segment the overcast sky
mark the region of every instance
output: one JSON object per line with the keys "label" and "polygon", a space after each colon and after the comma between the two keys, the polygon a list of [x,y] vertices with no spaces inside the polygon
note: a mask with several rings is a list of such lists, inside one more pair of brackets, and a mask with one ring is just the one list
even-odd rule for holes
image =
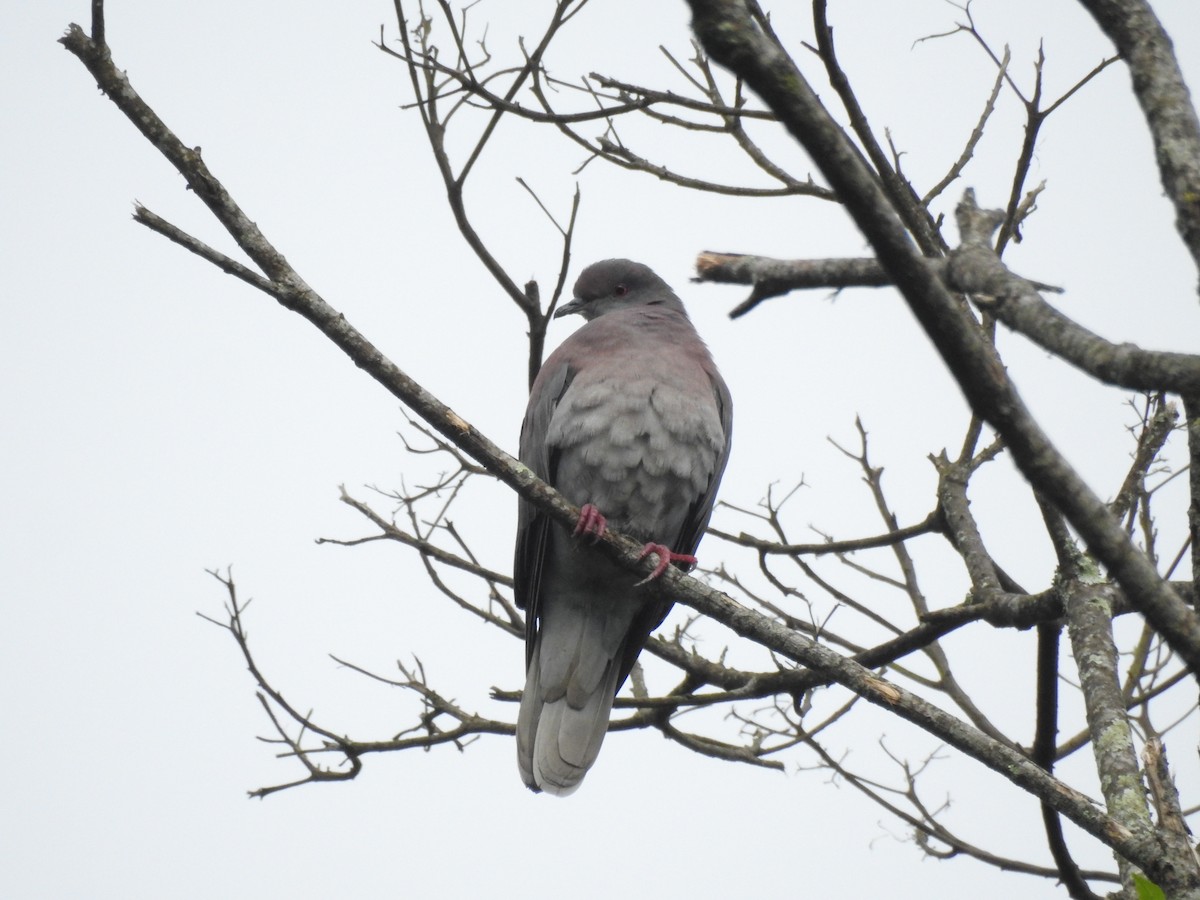
{"label": "overcast sky", "polygon": [[[402,548],[316,546],[315,538],[369,535],[370,525],[338,501],[338,484],[363,497],[428,475],[402,453],[400,406],[303,320],[131,221],[134,200],[230,253],[231,243],[173,170],[100,93],[83,67],[55,42],[71,20],[87,25],[88,2],[9,3],[0,45],[4,79],[0,233],[3,249],[3,575],[0,893],[8,897],[463,897],[983,896],[1058,897],[1051,882],[991,871],[967,860],[923,861],[902,826],[820,772],[751,770],[694,756],[651,733],[613,734],[583,788],[566,801],[529,794],[519,782],[511,738],[487,737],[466,750],[372,758],[354,783],[308,786],[252,803],[245,790],[298,777],[295,767],[254,738],[269,728],[232,640],[194,614],[220,615],[224,594],[205,569],[233,565],[259,662],[292,701],[355,738],[386,738],[412,721],[406,698],[333,663],[330,653],[382,672],[418,653],[435,683],[467,707],[510,716],[487,692],[522,684],[523,649],[446,606]],[[206,162],[301,274],[402,367],[501,445],[513,451],[525,399],[524,323],[456,234],[398,63],[370,45],[397,35],[390,2],[111,0],[107,30],[115,62],[186,144],[202,147]],[[572,274],[599,257],[628,256],[650,264],[682,294],[733,390],[738,416],[724,499],[752,507],[772,480],[810,483],[792,522],[799,540],[810,523],[844,537],[879,530],[856,474],[825,438],[853,443],[855,414],[864,419],[903,521],[927,514],[934,476],[925,455],[961,442],[965,405],[899,299],[887,291],[781,298],[737,323],[725,317],[744,290],[688,283],[695,255],[706,248],[792,257],[863,256],[864,244],[837,207],[812,200],[741,201],[694,195],[593,163],[549,130],[503,125],[467,193],[481,234],[517,280],[553,284],[560,251],[554,231],[514,178],[522,177],[563,217],[576,182],[584,192]],[[1194,352],[1200,332],[1195,270],[1176,237],[1126,71],[1115,65],[1049,120],[1030,178],[1049,185],[1009,262],[1020,273],[1066,287],[1062,308],[1108,338]],[[977,119],[995,70],[967,37],[913,43],[953,27],[959,12],[940,0],[830,5],[842,58],[877,129],[890,128],[910,176],[924,189],[948,168]],[[1005,335],[1005,358],[1031,406],[1099,493],[1112,494],[1128,461],[1126,401]],[[690,55],[685,5],[594,0],[549,60],[563,78],[593,71],[683,89],[657,45]],[[1096,28],[1071,2],[976,0],[974,11],[996,47],[1012,44],[1014,75],[1028,88],[1038,38],[1045,37],[1048,97],[1059,95],[1110,51]],[[953,821],[1003,854],[1042,845],[1037,805],[976,764],[946,754],[932,793],[954,798]],[[1032,724],[1031,635],[998,635],[964,676],[1018,732]],[[1008,92],[970,170],[938,207],[947,213],[966,183],[991,207],[1004,203],[1021,134],[1021,107]],[[493,484],[463,522],[488,566],[507,568],[516,513],[512,494]],[[1032,518],[1002,461],[979,483],[975,509],[995,539]],[[509,60],[540,19],[493,1],[472,8],[494,54]],[[1200,10],[1193,0],[1157,2],[1194,89],[1200,81]],[[931,744],[899,721],[864,712],[855,747],[925,753]],[[1054,564],[1044,543],[1013,543],[1001,560],[1018,580],[1043,587]],[[748,180],[753,172],[717,147],[674,160]],[[1111,856],[1081,836],[1074,842],[1084,864],[1110,869]],[[967,584],[951,565],[939,601],[957,603]],[[1199,789],[1191,751],[1180,763],[1185,793]],[[641,147],[679,153],[660,128]],[[700,556],[714,566],[726,550],[710,538]],[[777,142],[797,173],[808,172],[802,156]],[[782,22],[799,44],[811,26]],[[579,323],[555,323],[553,343]]]}

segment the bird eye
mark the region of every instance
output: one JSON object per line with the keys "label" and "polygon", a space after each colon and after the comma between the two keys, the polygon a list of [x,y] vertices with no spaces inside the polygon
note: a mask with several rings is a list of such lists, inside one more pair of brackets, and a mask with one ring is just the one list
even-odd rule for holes
{"label": "bird eye", "polygon": [[625,296],[628,292],[628,288],[625,284],[621,283],[616,285],[613,292],[616,297]]}

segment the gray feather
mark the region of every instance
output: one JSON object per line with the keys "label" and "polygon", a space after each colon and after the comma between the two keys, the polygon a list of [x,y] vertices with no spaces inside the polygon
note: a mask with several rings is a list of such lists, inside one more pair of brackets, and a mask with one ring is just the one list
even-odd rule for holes
{"label": "gray feather", "polygon": [[[546,360],[532,388],[520,441],[521,460],[578,506],[591,502],[607,519],[610,528],[646,541],[664,544],[676,553],[693,554],[709,519],[730,446],[731,404],[728,390],[676,295],[647,267],[624,260],[607,260],[586,268],[575,285],[575,297],[557,315],[579,313],[588,321]],[[671,604],[645,600],[634,586],[639,577],[612,563],[522,500],[519,507],[514,573],[516,601],[527,615],[526,649],[527,677],[517,727],[519,768],[529,788],[564,795],[575,790],[596,758],[607,729],[613,700],[650,633],[661,623]]]}

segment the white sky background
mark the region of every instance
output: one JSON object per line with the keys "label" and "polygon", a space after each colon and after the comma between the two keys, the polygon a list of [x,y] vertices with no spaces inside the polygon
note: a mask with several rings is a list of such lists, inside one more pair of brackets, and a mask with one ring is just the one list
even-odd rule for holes
{"label": "white sky background", "polygon": [[[371,757],[355,783],[309,786],[250,803],[244,790],[297,777],[253,736],[269,730],[232,640],[193,613],[220,614],[224,594],[204,570],[233,563],[259,662],[290,700],[357,738],[384,738],[412,721],[407,699],[332,663],[329,652],[381,672],[416,651],[436,685],[470,709],[515,714],[486,700],[488,688],[522,683],[522,648],[447,607],[402,548],[314,546],[313,539],[372,533],[336,493],[422,480],[395,436],[403,421],[397,403],[300,318],[129,220],[134,199],[217,247],[231,247],[204,208],[55,40],[71,20],[87,25],[88,2],[9,3],[0,45],[4,77],[0,218],[4,279],[3,579],[0,894],[8,897],[515,896],[955,896],[1059,896],[1051,882],[994,872],[968,860],[923,861],[900,825],[821,773],[770,773],[699,758],[648,733],[612,735],[585,786],[566,802],[528,794],[517,776],[511,738],[484,738],[467,750]],[[514,449],[525,396],[524,322],[458,237],[437,180],[400,64],[371,47],[381,25],[395,38],[391,3],[112,1],[107,32],[116,62],[186,144],[202,146],[207,164],[304,277],[409,373],[503,446]],[[790,512],[797,540],[810,522],[842,537],[878,531],[866,493],[825,437],[854,442],[853,416],[861,413],[903,522],[928,513],[934,476],[924,455],[961,442],[964,403],[893,292],[793,295],[734,323],[724,316],[745,290],[688,284],[693,257],[704,248],[800,257],[864,255],[865,247],[838,207],[803,198],[762,202],[694,195],[593,163],[576,179],[581,152],[548,130],[511,123],[483,159],[467,196],[480,233],[518,281],[537,277],[548,294],[560,255],[556,236],[514,178],[522,175],[562,217],[577,179],[584,193],[572,275],[593,259],[626,255],[650,264],[682,294],[723,368],[739,408],[725,499],[751,507],[771,480],[810,482]],[[1045,128],[1030,183],[1050,183],[1009,262],[1018,272],[1069,288],[1060,306],[1105,337],[1194,351],[1200,326],[1195,270],[1177,240],[1125,69],[1115,66],[1054,115]],[[914,45],[915,38],[951,28],[959,13],[939,0],[831,5],[841,57],[876,128],[890,127],[912,178],[927,188],[958,154],[992,83],[993,66],[966,36]],[[1005,335],[1004,356],[1035,412],[1101,495],[1114,492],[1128,459],[1126,401]],[[656,46],[689,55],[685,5],[598,1],[571,26],[550,65],[565,78],[596,69],[630,81],[683,88]],[[1058,96],[1110,50],[1075,4],[977,0],[976,19],[997,47],[1012,44],[1014,76],[1029,88],[1037,38],[1045,37],[1048,97]],[[979,766],[949,754],[929,782],[933,801],[950,793],[955,826],[1001,852],[1047,860],[1037,805]],[[1032,636],[977,629],[954,640],[987,639],[962,675],[1004,726],[1032,735]],[[1046,585],[1052,562],[1031,510],[1013,502],[1007,461],[978,481],[974,506],[1006,569],[1032,589]],[[988,206],[1004,202],[1021,136],[1021,108],[1007,92],[975,162],[939,207],[948,214],[965,184]],[[496,485],[459,522],[492,567],[507,567],[515,512],[511,493]],[[1200,11],[1192,0],[1156,3],[1195,89],[1200,80]],[[884,731],[891,746],[918,757],[930,744],[905,724],[865,711],[850,742],[869,755]],[[481,3],[473,11],[497,56],[512,58],[516,33],[535,33],[540,16],[513,24],[509,4]],[[671,156],[682,168],[745,180],[750,170],[715,149],[709,158]],[[634,148],[666,158],[677,145],[659,129],[629,130]],[[1088,837],[1072,839],[1083,864],[1111,869],[1111,858]],[[1200,789],[1191,750],[1175,754],[1186,799]],[[966,581],[948,565],[938,602],[957,603]],[[701,561],[715,565],[728,550],[710,538]],[[777,142],[795,172],[808,171],[798,154]],[[779,25],[808,40],[804,17]],[[554,325],[555,342],[579,323]]]}

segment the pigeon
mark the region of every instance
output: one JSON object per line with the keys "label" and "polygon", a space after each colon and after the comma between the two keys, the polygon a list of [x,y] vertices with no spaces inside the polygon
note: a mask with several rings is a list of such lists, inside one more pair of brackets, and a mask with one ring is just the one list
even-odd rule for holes
{"label": "pigeon", "polygon": [[[587,322],[546,359],[533,384],[520,438],[520,460],[582,510],[574,534],[524,500],[520,501],[514,567],[515,601],[526,613],[526,679],[517,724],[518,764],[523,781],[533,791],[565,796],[576,790],[600,751],[614,699],[651,633],[666,617],[672,602],[647,599],[638,588],[673,564],[686,570],[709,521],[730,448],[732,405],[728,389],[675,292],[646,265],[614,258],[589,265],[576,280],[573,299],[556,311],[555,318],[579,313]],[[656,569],[644,581],[591,545],[609,528],[647,543],[642,556],[656,556]]]}

